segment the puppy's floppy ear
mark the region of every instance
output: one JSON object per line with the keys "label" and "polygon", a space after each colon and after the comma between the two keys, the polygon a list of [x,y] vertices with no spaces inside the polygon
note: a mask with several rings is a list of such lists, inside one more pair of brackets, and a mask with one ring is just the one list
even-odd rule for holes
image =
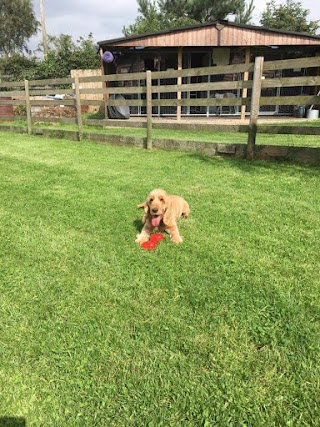
{"label": "puppy's floppy ear", "polygon": [[142,203],[141,203],[137,205],[137,208],[144,208],[144,210],[146,206],[146,202]]}
{"label": "puppy's floppy ear", "polygon": [[174,223],[175,221],[175,211],[172,205],[172,204],[171,200],[167,198],[166,201],[166,205],[164,214],[163,221],[166,225],[170,225]]}
{"label": "puppy's floppy ear", "polygon": [[148,202],[143,202],[145,203],[141,203],[137,205],[137,208],[143,208],[146,215],[149,211],[149,207],[147,203]]}

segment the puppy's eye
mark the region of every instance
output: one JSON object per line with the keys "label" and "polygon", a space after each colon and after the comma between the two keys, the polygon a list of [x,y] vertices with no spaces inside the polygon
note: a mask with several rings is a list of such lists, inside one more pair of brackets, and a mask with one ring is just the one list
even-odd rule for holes
{"label": "puppy's eye", "polygon": [[164,198],[160,198],[160,202],[164,202]]}
{"label": "puppy's eye", "polygon": [[152,197],[148,200],[151,202],[154,200]]}

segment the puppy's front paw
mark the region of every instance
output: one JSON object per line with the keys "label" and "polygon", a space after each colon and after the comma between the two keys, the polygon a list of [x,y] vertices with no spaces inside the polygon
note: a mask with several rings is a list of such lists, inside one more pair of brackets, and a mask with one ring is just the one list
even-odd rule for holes
{"label": "puppy's front paw", "polygon": [[139,244],[141,244],[148,241],[149,239],[149,237],[147,235],[143,234],[137,234],[135,242]]}
{"label": "puppy's front paw", "polygon": [[178,244],[183,242],[183,238],[182,240],[181,236],[177,235],[179,236],[172,236],[170,240],[174,243]]}

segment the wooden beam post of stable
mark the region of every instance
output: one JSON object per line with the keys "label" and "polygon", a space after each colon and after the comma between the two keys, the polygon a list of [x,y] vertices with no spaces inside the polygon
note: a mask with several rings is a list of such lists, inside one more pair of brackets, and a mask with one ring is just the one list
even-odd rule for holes
{"label": "wooden beam post of stable", "polygon": [[147,149],[150,150],[152,149],[152,80],[151,71],[149,70],[147,71],[146,72],[146,99],[147,107],[146,105],[147,113]]}
{"label": "wooden beam post of stable", "polygon": [[[103,62],[103,50],[104,49],[100,48],[100,54],[101,68],[101,72],[102,76],[110,74],[108,73],[109,69],[108,64]],[[108,113],[107,103],[109,98],[109,94],[105,94],[103,95],[104,101],[104,115],[106,120],[110,119],[109,118]],[[109,85],[109,83],[108,82],[104,82],[103,84],[102,82],[102,87],[108,87]]]}
{"label": "wooden beam post of stable", "polygon": [[[250,47],[246,47],[245,54],[245,64],[249,64],[250,62]],[[241,108],[241,121],[244,121],[245,119],[246,105],[242,105]],[[243,88],[242,91],[242,99],[246,99],[247,98],[248,90],[247,88]],[[243,80],[246,81],[248,81],[249,76],[249,72],[245,70]]]}
{"label": "wooden beam post of stable", "polygon": [[[181,70],[182,68],[182,47],[178,47],[178,61],[177,66],[178,64],[178,70]],[[177,106],[177,120],[180,121],[181,119],[181,106],[179,103]],[[182,83],[182,78],[183,77],[179,76],[177,78],[177,85],[181,85]],[[181,91],[178,91],[177,94],[177,99],[180,100],[181,100]]]}
{"label": "wooden beam post of stable", "polygon": [[250,117],[248,137],[247,146],[247,160],[253,160],[254,156],[256,135],[257,131],[257,123],[259,112],[260,104],[261,88],[261,84],[263,69],[264,57],[256,57],[254,67],[253,84],[251,102]]}
{"label": "wooden beam post of stable", "polygon": [[76,105],[76,111],[78,130],[78,140],[81,141],[82,139],[83,130],[83,126],[81,110],[80,88],[79,85],[79,77],[77,76],[75,76],[75,85]]}
{"label": "wooden beam post of stable", "polygon": [[25,99],[26,105],[27,123],[27,130],[28,134],[31,134],[32,132],[32,117],[31,106],[29,90],[29,81],[27,80],[25,80]]}

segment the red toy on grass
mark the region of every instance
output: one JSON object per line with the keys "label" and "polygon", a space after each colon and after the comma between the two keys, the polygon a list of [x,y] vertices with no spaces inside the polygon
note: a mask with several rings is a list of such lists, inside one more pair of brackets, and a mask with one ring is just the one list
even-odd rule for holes
{"label": "red toy on grass", "polygon": [[157,234],[152,234],[150,237],[150,241],[153,242],[158,243],[160,241],[164,240],[164,236],[160,233],[155,233]]}
{"label": "red toy on grass", "polygon": [[156,249],[156,244],[155,242],[147,241],[148,242],[143,242],[141,245],[142,248],[146,250],[152,250]]}
{"label": "red toy on grass", "polygon": [[141,247],[145,250],[152,250],[156,249],[156,247],[157,243],[163,240],[164,240],[164,236],[160,233],[156,233],[156,234],[151,235],[150,240],[147,242],[143,242],[141,245]]}

